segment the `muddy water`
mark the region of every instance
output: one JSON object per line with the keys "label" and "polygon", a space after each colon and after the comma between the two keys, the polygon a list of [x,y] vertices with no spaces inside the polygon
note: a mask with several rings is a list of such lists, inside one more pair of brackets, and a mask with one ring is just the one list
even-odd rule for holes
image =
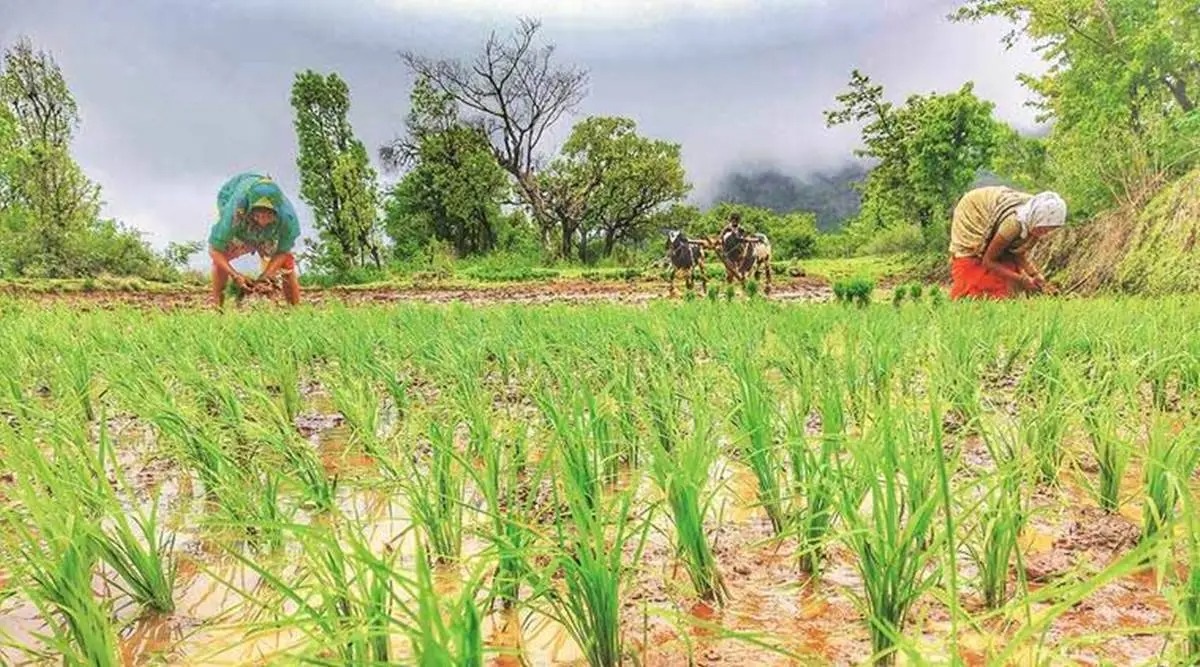
{"label": "muddy water", "polygon": [[[870,654],[867,630],[854,598],[862,589],[851,552],[831,544],[828,565],[820,577],[811,581],[798,571],[790,541],[772,542],[765,514],[757,502],[757,481],[748,467],[724,457],[713,468],[713,511],[722,517],[712,535],[719,567],[731,595],[722,608],[689,598],[690,585],[671,548],[669,523],[660,517],[662,531],[653,531],[636,575],[624,594],[621,625],[629,648],[647,665],[740,665],[861,664]],[[124,664],[213,665],[270,664],[304,645],[306,639],[298,629],[262,629],[262,618],[242,593],[267,601],[271,596],[255,572],[199,533],[180,533],[176,613],[128,620],[119,640]],[[1050,626],[1047,645],[1081,663],[1139,664],[1153,661],[1165,644],[1161,634],[1144,630],[1170,625],[1174,619],[1152,571],[1143,571],[1108,584],[1062,614]],[[1035,495],[1035,518],[1020,539],[1026,560],[1049,554],[1064,555],[1067,566],[1029,587],[1035,591],[1060,577],[1096,571],[1124,552],[1140,518],[1140,505],[1130,502],[1115,517],[1102,516],[1086,490],[1068,474],[1061,490]],[[483,630],[493,666],[583,664],[582,653],[559,624],[527,611],[499,611],[483,617]],[[363,525],[367,541],[374,550],[394,549],[410,560],[414,549],[405,502],[392,492],[346,485],[338,498],[341,511]],[[986,665],[1024,625],[1024,610],[971,627],[960,621],[957,652],[968,665]],[[348,430],[329,418],[314,436],[314,444],[327,470],[350,479],[368,477],[376,464],[348,444]],[[948,609],[931,599],[924,599],[914,608],[908,633],[928,660],[950,658]],[[0,604],[0,629],[18,643],[36,647],[35,634],[45,629],[34,608],[18,597]],[[1034,664],[1038,659],[1062,660],[1035,641],[1017,648],[1012,664]],[[153,481],[168,496],[183,488],[178,471],[166,469]],[[449,598],[458,595],[461,577],[453,571],[438,575],[438,591]],[[638,482],[638,497],[654,503],[657,492],[646,476],[626,476],[623,483]],[[1140,472],[1131,466],[1123,489],[1135,498],[1140,485]],[[180,513],[171,525],[195,525],[183,503],[167,502]],[[12,649],[0,649],[0,662],[20,663]],[[287,559],[266,562],[274,572],[288,572]],[[1047,612],[1050,604],[1038,604],[1028,612],[1035,618]],[[466,554],[478,554],[484,545],[468,539]],[[393,648],[399,657],[408,649],[398,635]],[[750,637],[778,650],[768,649],[745,639]],[[966,600],[967,611],[980,612]]]}

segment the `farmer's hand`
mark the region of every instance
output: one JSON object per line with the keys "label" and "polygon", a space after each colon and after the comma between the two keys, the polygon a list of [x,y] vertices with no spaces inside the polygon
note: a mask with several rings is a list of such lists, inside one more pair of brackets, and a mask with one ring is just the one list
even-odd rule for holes
{"label": "farmer's hand", "polygon": [[251,282],[242,274],[235,271],[232,275],[232,279],[237,286],[244,291],[247,291],[251,289]]}
{"label": "farmer's hand", "polygon": [[1038,286],[1038,290],[1047,294],[1053,295],[1058,293],[1058,289],[1052,284],[1042,275],[1038,274],[1034,278]]}
{"label": "farmer's hand", "polygon": [[1039,282],[1037,278],[1027,275],[1023,275],[1020,282],[1025,289],[1031,292],[1040,292],[1042,288],[1043,283]]}

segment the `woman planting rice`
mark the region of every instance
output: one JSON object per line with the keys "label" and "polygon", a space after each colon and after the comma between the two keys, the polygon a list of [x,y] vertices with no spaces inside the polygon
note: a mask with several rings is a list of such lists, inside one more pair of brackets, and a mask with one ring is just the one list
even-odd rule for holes
{"label": "woman planting rice", "polygon": [[975,189],[964,195],[955,208],[950,235],[952,298],[976,297],[1002,299],[1021,291],[1053,293],[1054,289],[1028,258],[1028,250],[1047,234],[1065,224],[1067,205],[1058,194],[1051,192],[1030,195],[1004,187],[994,186]]}
{"label": "woman planting rice", "polygon": [[[209,236],[210,256],[213,262],[212,277],[213,299],[218,308],[223,305],[225,285],[231,278],[242,290],[252,290],[256,284],[267,284],[279,274],[284,278],[284,292],[289,304],[299,303],[300,289],[292,249],[300,231],[294,209],[280,188],[270,178],[252,173],[242,173],[225,182],[218,195],[218,220],[212,228]],[[229,264],[233,260],[248,253],[257,253],[266,264],[257,280],[251,282]]]}

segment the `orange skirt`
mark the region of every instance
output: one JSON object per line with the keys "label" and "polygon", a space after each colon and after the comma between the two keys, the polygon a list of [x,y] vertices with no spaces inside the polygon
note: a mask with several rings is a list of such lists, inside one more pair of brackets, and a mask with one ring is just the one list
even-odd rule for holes
{"label": "orange skirt", "polygon": [[[979,258],[971,257],[952,258],[951,267],[952,287],[950,297],[956,300],[964,298],[1003,299],[1014,296],[1016,291],[1007,279],[986,269]],[[1014,271],[1020,271],[1014,259],[1001,262],[1008,268]]]}

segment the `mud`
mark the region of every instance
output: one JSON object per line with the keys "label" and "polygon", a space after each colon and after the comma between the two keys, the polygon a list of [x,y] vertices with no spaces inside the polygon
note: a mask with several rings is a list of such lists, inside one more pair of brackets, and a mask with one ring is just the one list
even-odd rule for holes
{"label": "mud", "polygon": [[[445,288],[436,286],[396,288],[308,288],[302,292],[302,302],[319,306],[329,304],[363,305],[405,303],[463,303],[477,305],[496,303],[528,304],[573,303],[630,303],[637,304],[666,299],[682,300],[684,291],[680,286],[674,296],[670,295],[666,284],[661,282],[594,282],[579,280],[461,288]],[[74,292],[36,292],[10,287],[3,290],[3,294],[48,303],[68,304],[83,309],[102,309],[122,306],[169,310],[211,308],[211,297],[207,291],[187,289],[171,292],[132,292],[110,291]],[[825,281],[808,276],[777,281],[766,298],[777,301],[829,301],[833,292]],[[239,307],[244,309],[286,305],[279,295],[249,296]],[[233,307],[233,301],[229,300],[226,307]],[[737,298],[745,298],[739,289]],[[707,298],[698,293],[696,298]]]}
{"label": "mud", "polygon": [[[757,483],[748,467],[723,458],[712,469],[717,490],[710,523],[718,567],[729,593],[727,603],[719,606],[689,597],[690,584],[672,549],[669,518],[660,514],[621,601],[622,629],[628,649],[642,665],[858,665],[870,658],[869,634],[857,599],[863,591],[854,555],[838,544],[829,544],[827,566],[814,578],[800,572],[791,540],[773,541],[768,520],[756,503]],[[125,617],[119,648],[125,665],[212,665],[271,664],[305,639],[297,629],[262,629],[257,610],[241,593],[271,599],[257,574],[230,556],[225,544],[207,541],[186,514],[177,514],[179,567],[176,613],[137,619]],[[1159,629],[1173,624],[1172,610],[1153,571],[1142,571],[1099,588],[1053,620],[1046,634],[1018,647],[1011,663],[1146,664],[1160,657],[1167,640]],[[1061,489],[1042,489],[1033,495],[1031,521],[1020,541],[1030,593],[1068,577],[1090,576],[1133,548],[1140,532],[1134,511],[1109,515],[1100,510],[1083,487],[1067,476]],[[950,642],[950,609],[929,595],[915,605],[906,634],[916,641],[924,659],[945,661],[955,649],[967,665],[989,665],[1027,623],[1026,610],[1018,602],[1005,614],[976,623],[961,618],[954,648]],[[581,651],[560,625],[534,612],[493,612],[483,617],[490,667],[512,667],[523,664],[560,666],[585,664]],[[330,474],[368,476],[376,464],[352,446],[343,420],[319,394],[307,391],[305,410],[296,421],[298,431],[310,439]],[[368,488],[344,488],[338,496],[342,511],[366,524],[369,544],[376,550],[412,548],[405,503],[394,494]],[[190,496],[181,471],[169,462],[151,458],[142,462],[123,451],[121,460],[138,490],[160,489],[165,495]],[[4,601],[5,575],[0,570],[0,630],[15,642],[35,647],[44,626],[35,609],[18,595]],[[962,446],[971,474],[984,474],[993,465],[976,438],[968,436]],[[129,452],[145,451],[144,436],[134,424],[124,424],[118,431]],[[970,572],[963,569],[963,608],[973,616],[986,613],[972,599]],[[637,494],[653,503],[653,485],[643,477]],[[0,648],[0,663],[23,664],[13,651]],[[1034,619],[1051,607],[1039,601],[1027,611]],[[1010,577],[1010,591],[1021,590],[1015,567]],[[1127,485],[1136,486],[1139,471],[1130,469]],[[468,543],[468,554],[483,547]]]}

